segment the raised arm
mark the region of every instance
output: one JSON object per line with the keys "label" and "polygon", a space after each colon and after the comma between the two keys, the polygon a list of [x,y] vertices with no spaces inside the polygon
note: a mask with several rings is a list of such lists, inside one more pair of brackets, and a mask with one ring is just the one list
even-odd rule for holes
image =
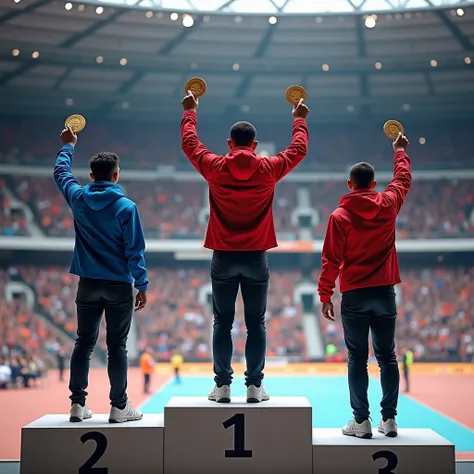
{"label": "raised arm", "polygon": [[292,113],[294,118],[292,136],[292,142],[286,150],[272,157],[268,158],[275,181],[279,181],[296,167],[305,157],[307,153],[307,149],[309,138],[309,134],[306,122],[306,118],[309,112],[309,110],[302,100],[294,109]]}
{"label": "raised arm", "polygon": [[408,140],[400,133],[393,145],[394,149],[394,175],[392,180],[383,193],[385,199],[389,201],[396,214],[400,211],[411,185],[412,180],[410,160],[406,152],[408,145]]}
{"label": "raised arm", "polygon": [[59,189],[70,207],[74,206],[79,196],[82,192],[82,187],[76,177],[74,177],[71,171],[71,167],[74,154],[74,148],[77,142],[77,137],[70,128],[62,130],[61,137],[63,146],[58,153],[53,173],[54,179]]}
{"label": "raised arm", "polygon": [[190,162],[206,180],[211,170],[212,161],[216,158],[199,140],[197,132],[197,121],[196,112],[198,105],[198,101],[190,91],[187,96],[182,101],[184,112],[181,122],[181,141],[182,149]]}

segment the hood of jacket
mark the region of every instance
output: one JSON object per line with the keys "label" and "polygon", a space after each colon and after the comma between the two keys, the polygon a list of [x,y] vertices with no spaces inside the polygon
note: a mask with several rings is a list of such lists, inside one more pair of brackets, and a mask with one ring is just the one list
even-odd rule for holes
{"label": "hood of jacket", "polygon": [[371,220],[378,216],[383,206],[383,198],[381,193],[366,189],[361,189],[348,193],[341,197],[339,202],[339,206],[364,219]]}
{"label": "hood of jacket", "polygon": [[88,207],[95,211],[100,211],[118,199],[125,196],[123,191],[120,186],[115,183],[108,181],[93,181],[84,187],[83,197],[85,202]]}
{"label": "hood of jacket", "polygon": [[235,147],[230,153],[226,155],[226,163],[231,174],[236,179],[242,181],[246,181],[250,179],[258,168],[261,159],[251,147]]}

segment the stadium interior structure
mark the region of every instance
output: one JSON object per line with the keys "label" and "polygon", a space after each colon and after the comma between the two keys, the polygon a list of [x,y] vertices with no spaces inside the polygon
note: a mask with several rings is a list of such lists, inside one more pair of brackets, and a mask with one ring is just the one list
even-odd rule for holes
{"label": "stadium interior structure", "polygon": [[[135,363],[143,346],[152,347],[158,361],[167,362],[172,351],[180,351],[187,362],[209,362],[212,313],[210,305],[209,252],[201,249],[209,211],[206,183],[197,175],[180,150],[179,125],[184,83],[193,75],[205,78],[208,88],[198,111],[200,137],[215,153],[225,153],[228,128],[236,120],[249,120],[257,126],[260,154],[272,154],[290,143],[291,115],[283,93],[290,84],[300,84],[308,90],[310,148],[306,160],[276,188],[274,214],[280,247],[270,255],[272,274],[267,316],[269,360],[289,362],[346,362],[346,353],[340,322],[329,323],[320,316],[316,288],[326,221],[346,188],[348,166],[362,160],[375,164],[379,190],[391,179],[391,145],[381,127],[390,117],[402,122],[409,140],[415,180],[397,222],[397,237],[403,282],[398,288],[399,318],[397,342],[400,351],[412,347],[417,362],[474,363],[474,156],[471,146],[474,127],[474,7],[473,2],[368,0],[362,1],[244,0],[120,0],[72,2],[51,0],[0,0],[0,356],[27,371],[39,366],[55,366],[58,347],[69,353],[74,343],[76,278],[67,274],[74,234],[73,218],[51,177],[64,119],[73,112],[85,115],[88,124],[80,136],[73,170],[84,184],[88,182],[88,158],[101,149],[117,152],[121,159],[121,186],[139,207],[147,239],[147,257],[151,282],[148,310],[136,317],[129,348],[130,360]],[[234,331],[236,360],[242,360],[245,337],[241,302],[238,303]],[[105,336],[102,330],[93,364],[102,367],[106,358]]]}

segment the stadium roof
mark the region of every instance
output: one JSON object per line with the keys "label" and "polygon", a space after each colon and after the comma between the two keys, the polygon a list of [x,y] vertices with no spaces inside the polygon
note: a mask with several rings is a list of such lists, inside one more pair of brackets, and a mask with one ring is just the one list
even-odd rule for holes
{"label": "stadium roof", "polygon": [[[65,114],[82,112],[88,116],[134,119],[158,119],[180,115],[180,101],[186,79],[193,76],[205,77],[209,90],[201,102],[201,114],[213,118],[232,115],[265,116],[268,120],[277,119],[289,110],[283,92],[290,84],[300,84],[307,88],[313,120],[353,120],[362,115],[402,118],[474,116],[474,7],[369,14],[291,15],[279,14],[275,16],[215,13],[170,12],[138,5],[121,8],[102,1],[100,5],[50,0],[0,0],[0,108],[3,113]],[[190,0],[196,9],[206,1]],[[174,5],[183,5],[189,0],[173,0]],[[223,2],[208,0],[216,8]],[[274,0],[275,5],[281,8],[285,2]],[[300,5],[319,2],[300,1]]]}

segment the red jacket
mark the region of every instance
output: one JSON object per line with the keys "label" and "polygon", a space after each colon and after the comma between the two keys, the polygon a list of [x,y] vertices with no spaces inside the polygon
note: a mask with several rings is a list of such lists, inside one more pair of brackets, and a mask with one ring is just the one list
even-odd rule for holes
{"label": "red jacket", "polygon": [[359,288],[394,285],[401,282],[395,245],[396,229],[396,218],[402,206],[411,184],[411,176],[410,159],[404,151],[397,151],[394,155],[394,177],[383,193],[362,189],[346,194],[340,199],[339,206],[330,216],[325,238],[322,255],[322,268],[318,283],[318,292],[322,303],[329,302],[332,296],[336,280],[339,276],[340,293]]}
{"label": "red jacket", "polygon": [[292,143],[286,150],[272,157],[259,157],[251,147],[237,147],[225,156],[214,155],[200,142],[197,133],[196,111],[185,111],[181,123],[181,132],[182,148],[187,157],[199,173],[205,178],[209,185],[210,215],[204,247],[215,250],[241,251],[250,250],[267,250],[277,246],[272,210],[275,184],[300,163],[307,153],[308,131],[305,119],[294,120],[293,127]]}

